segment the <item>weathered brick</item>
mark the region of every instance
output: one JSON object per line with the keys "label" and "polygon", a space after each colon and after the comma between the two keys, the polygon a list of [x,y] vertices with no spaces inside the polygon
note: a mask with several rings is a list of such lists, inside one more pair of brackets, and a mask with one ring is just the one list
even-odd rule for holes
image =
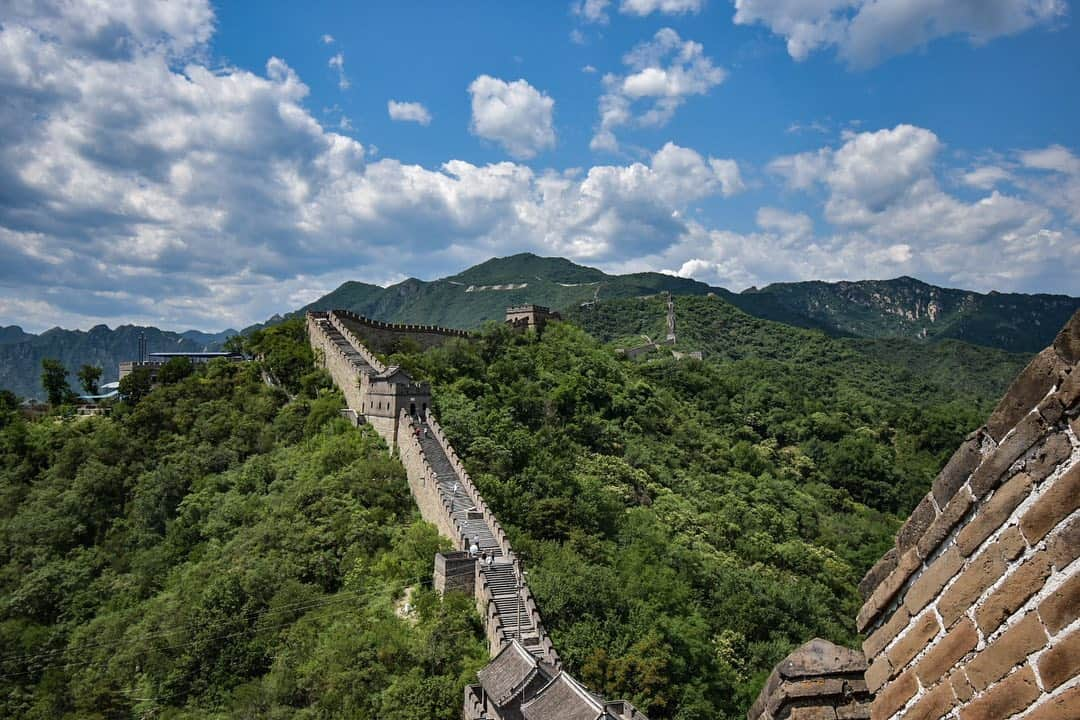
{"label": "weathered brick", "polygon": [[1080,631],[1076,631],[1057,642],[1040,656],[1038,664],[1039,674],[1047,691],[1051,691],[1080,673]]}
{"label": "weathered brick", "polygon": [[962,566],[964,561],[954,546],[940,556],[915,579],[905,594],[904,601],[905,606],[911,614],[916,614],[926,606],[956,574]]}
{"label": "weathered brick", "polygon": [[880,614],[911,575],[922,563],[913,547],[900,556],[896,567],[875,589],[868,600],[861,609],[856,619],[856,627],[859,632],[864,632],[871,622]]}
{"label": "weathered brick", "polygon": [[987,422],[987,431],[995,441],[1000,441],[1051,389],[1071,364],[1066,362],[1051,348],[1047,348],[1034,357],[1025,369],[1013,381]]}
{"label": "weathered brick", "polygon": [[1050,555],[1054,570],[1061,570],[1070,564],[1080,553],[1080,515],[1077,515],[1057,527],[1047,542],[1047,549]]}
{"label": "weathered brick", "polygon": [[957,703],[951,687],[948,683],[942,683],[922,696],[904,715],[904,720],[939,720]]}
{"label": "weathered brick", "polygon": [[1073,622],[1080,614],[1080,574],[1074,574],[1042,600],[1038,608],[1039,614],[1049,632],[1055,634]]}
{"label": "weathered brick", "polygon": [[1036,613],[1029,613],[1018,623],[1010,628],[985,648],[964,667],[969,681],[976,690],[982,690],[1006,675],[1016,666],[1024,662],[1028,655],[1045,646],[1048,639]]}
{"label": "weathered brick", "polygon": [[1004,574],[1006,566],[996,542],[977,556],[961,573],[956,580],[945,592],[937,603],[937,607],[946,626],[950,626],[967,611],[978,597]]}
{"label": "weathered brick", "polygon": [[870,692],[876,692],[888,679],[892,673],[892,667],[886,656],[880,656],[871,663],[865,674],[865,681]]}
{"label": "weathered brick", "polygon": [[898,635],[907,625],[910,619],[910,614],[901,604],[892,614],[886,622],[866,638],[862,646],[865,655],[868,661],[877,656],[892,639]]}
{"label": "weathered brick", "polygon": [[1021,473],[1014,476],[999,488],[989,500],[977,512],[970,522],[958,532],[955,542],[956,546],[962,555],[967,557],[988,537],[994,533],[1009,517],[1013,511],[1028,495],[1033,484],[1029,476]]}
{"label": "weathered brick", "polygon": [[1050,425],[1056,424],[1064,414],[1065,408],[1057,393],[1047,397],[1037,405],[1037,411],[1046,421]]}
{"label": "weathered brick", "polygon": [[1055,338],[1052,347],[1059,356],[1068,364],[1074,365],[1080,362],[1080,311],[1076,311]]}
{"label": "weathered brick", "polygon": [[1018,567],[992,592],[975,612],[975,619],[980,630],[985,634],[991,633],[998,628],[1003,621],[1015,612],[1035,593],[1041,589],[1051,571],[1049,557],[1045,551],[1040,551],[1031,556]]}
{"label": "weathered brick", "polygon": [[934,612],[926,612],[915,621],[898,639],[889,649],[886,654],[894,670],[900,670],[912,659],[928,645],[941,629],[940,624]]}
{"label": "weathered brick", "polygon": [[965,440],[949,460],[934,481],[932,491],[934,497],[940,507],[944,507],[955,494],[959,488],[963,486],[970,474],[978,465],[982,458],[980,450],[980,438],[976,436]]}
{"label": "weathered brick", "polygon": [[954,665],[977,645],[979,637],[974,625],[969,619],[965,618],[957,623],[938,643],[923,656],[915,667],[915,672],[923,687],[930,687],[939,682]]}
{"label": "weathered brick", "polygon": [[1045,700],[1028,714],[1024,716],[1023,720],[1062,720],[1076,718],[1080,718],[1080,685],[1077,685],[1052,698]]}
{"label": "weathered brick", "polygon": [[984,694],[960,709],[959,714],[960,720],[998,720],[1009,717],[1032,704],[1041,695],[1033,671],[1029,666],[1025,666],[994,686]]}
{"label": "weathered brick", "polygon": [[1005,560],[1010,561],[1017,559],[1027,548],[1027,544],[1023,536],[1018,527],[1014,526],[1010,526],[1000,534],[996,545]]}
{"label": "weathered brick", "polygon": [[796,707],[792,708],[788,716],[789,720],[836,720],[836,714],[833,707],[830,706],[826,707]]}
{"label": "weathered brick", "polygon": [[1047,433],[1049,428],[1045,420],[1038,414],[1030,414],[1021,419],[1012,432],[980,465],[972,474],[969,483],[972,493],[980,499],[996,487],[1004,474],[1010,466]]}
{"label": "weathered brick", "polygon": [[914,675],[910,672],[905,672],[886,686],[875,698],[871,707],[871,720],[884,720],[891,717],[913,697],[917,690],[917,683]]}
{"label": "weathered brick", "polygon": [[858,585],[858,589],[863,600],[865,601],[879,584],[896,568],[899,554],[894,545],[866,574]]}
{"label": "weathered brick", "polygon": [[949,677],[949,682],[956,696],[962,702],[968,702],[974,694],[974,690],[969,681],[963,668],[952,671]]}
{"label": "weathered brick", "polygon": [[1061,521],[1080,506],[1080,464],[1076,464],[1049,485],[1035,503],[1029,508],[1021,519],[1020,526],[1026,538],[1033,544],[1040,540]]}
{"label": "weathered brick", "polygon": [[857,700],[842,706],[836,707],[836,715],[839,720],[870,720],[871,716],[870,711],[870,700],[862,701]]}
{"label": "weathered brick", "polygon": [[1032,478],[1034,482],[1039,483],[1054,472],[1057,466],[1067,459],[1072,454],[1072,447],[1068,438],[1062,431],[1051,435],[1040,445],[1024,463],[1024,469]]}
{"label": "weathered brick", "polygon": [[956,524],[964,517],[973,504],[973,498],[969,490],[964,488],[949,501],[917,542],[916,547],[920,557],[926,558],[931,555],[948,535]]}
{"label": "weathered brick", "polygon": [[1074,366],[1067,378],[1063,381],[1055,394],[1055,398],[1065,409],[1069,409],[1080,400],[1080,375],[1077,371],[1078,366]]}
{"label": "weathered brick", "polygon": [[902,554],[910,548],[914,547],[919,539],[934,520],[937,514],[931,495],[927,494],[912,512],[897,534],[896,543],[898,551]]}

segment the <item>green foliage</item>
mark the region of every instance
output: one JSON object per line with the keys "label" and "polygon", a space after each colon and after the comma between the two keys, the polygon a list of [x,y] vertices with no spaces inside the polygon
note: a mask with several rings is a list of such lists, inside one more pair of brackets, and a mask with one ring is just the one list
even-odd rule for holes
{"label": "green foliage", "polygon": [[[713,297],[678,298],[680,349],[706,349],[707,361],[677,361],[663,351],[642,362],[623,360],[570,323],[552,323],[540,337],[490,324],[475,343],[456,341],[423,354],[400,354],[389,359],[432,381],[441,423],[530,567],[531,586],[567,667],[600,693],[630,699],[653,718],[742,718],[770,670],[789,650],[815,636],[856,645],[857,581],[891,544],[896,528],[964,434],[980,421],[984,401],[966,389],[950,390],[870,356],[846,341],[758,320]],[[601,304],[571,315],[601,337],[663,336],[663,301],[634,299]],[[968,372],[974,381],[985,366]]]}
{"label": "green foliage", "polygon": [[294,393],[302,391],[303,378],[309,374],[314,363],[314,358],[306,336],[305,321],[303,317],[295,317],[277,324],[254,331],[244,338],[243,347],[246,354],[255,356],[264,366],[268,372],[290,392]]}
{"label": "green foliage", "polygon": [[96,395],[98,392],[98,386],[102,373],[102,368],[96,366],[85,364],[78,371],[77,376],[84,391],[88,395]]}
{"label": "green foliage", "polygon": [[152,390],[152,374],[150,369],[146,367],[137,367],[119,381],[119,392],[121,397],[125,402],[133,404],[137,403],[147,395]]}
{"label": "green foliage", "polygon": [[[432,527],[417,520],[402,468],[372,431],[358,431],[337,417],[343,398],[305,364],[303,386],[313,393],[289,400],[281,390],[266,385],[256,364],[216,361],[115,408],[113,415],[74,422],[30,422],[0,412],[0,717],[35,718],[454,718],[459,715],[463,685],[488,658],[471,599],[453,596],[443,603],[430,588],[432,554],[445,544]],[[278,334],[265,352],[302,358],[302,348],[289,349]],[[407,592],[412,611],[400,612]]]}
{"label": "green foliage", "polygon": [[68,371],[60,361],[50,358],[44,358],[42,362],[41,384],[46,393],[49,404],[55,407],[71,400],[72,393],[67,380]]}
{"label": "green foliage", "polygon": [[190,359],[182,356],[171,358],[158,369],[157,380],[163,384],[173,384],[178,382],[191,375],[194,371],[194,366]]}

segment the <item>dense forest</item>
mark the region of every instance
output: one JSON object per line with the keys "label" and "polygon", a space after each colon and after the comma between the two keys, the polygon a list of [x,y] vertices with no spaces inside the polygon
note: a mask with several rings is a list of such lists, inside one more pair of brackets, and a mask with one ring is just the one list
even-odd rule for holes
{"label": "dense forest", "polygon": [[[953,346],[930,364],[908,348],[841,339],[751,318],[717,298],[679,298],[681,349],[706,349],[706,361],[675,361],[667,350],[630,362],[613,351],[663,327],[661,300],[617,300],[536,334],[489,323],[476,338],[420,353],[405,341],[387,360],[432,383],[439,419],[526,561],[545,622],[568,668],[599,693],[630,699],[654,719],[742,718],[771,668],[793,647],[816,635],[854,646],[858,579],[889,545],[901,520],[964,435],[979,423],[1023,357]],[[429,589],[433,553],[448,543],[417,516],[400,466],[375,434],[339,420],[342,397],[313,365],[299,321],[252,333],[244,344],[260,363],[215,362],[114,407],[109,417],[78,419],[62,412],[31,423],[6,406],[0,418],[0,717],[143,717],[458,718],[462,687],[488,659],[471,599],[453,595],[441,600]]]}
{"label": "dense forest", "polygon": [[73,418],[59,414],[29,424],[7,402],[0,415],[0,715],[9,718],[457,718],[463,684],[487,658],[473,604],[460,596],[441,603],[430,587],[431,557],[445,542],[415,512],[401,468],[375,433],[355,430],[337,416],[344,401],[322,372],[311,372],[312,358],[299,322],[254,335],[248,349],[262,353],[285,388],[268,388],[255,364],[217,361],[134,402],[117,404],[109,417]]}

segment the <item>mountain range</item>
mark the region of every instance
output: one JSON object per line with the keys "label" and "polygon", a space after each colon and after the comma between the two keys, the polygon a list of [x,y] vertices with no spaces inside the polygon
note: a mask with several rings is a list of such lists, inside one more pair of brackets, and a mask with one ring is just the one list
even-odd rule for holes
{"label": "mountain range", "polygon": [[[653,272],[614,275],[561,258],[547,258],[525,253],[488,260],[452,276],[430,281],[412,278],[387,287],[351,281],[288,315],[311,309],[347,309],[378,320],[473,328],[489,320],[502,320],[506,306],[531,302],[564,311],[594,303],[666,293],[688,296],[715,296],[756,317],[823,332],[834,337],[905,340],[920,344],[951,340],[1018,353],[1033,353],[1044,347],[1080,305],[1078,296],[986,292],[937,287],[907,276],[888,280],[777,283],[736,293],[691,279]],[[113,330],[101,325],[84,332],[56,328],[35,336],[16,326],[0,328],[0,384],[22,396],[40,397],[39,377],[42,358],[58,358],[73,372],[86,363],[104,367],[103,382],[116,378],[118,362],[135,356],[139,332],[146,332],[150,351],[216,350],[234,330],[211,334],[192,331],[178,333],[126,325]],[[905,345],[896,351],[914,357]],[[262,325],[280,320],[278,315]]]}

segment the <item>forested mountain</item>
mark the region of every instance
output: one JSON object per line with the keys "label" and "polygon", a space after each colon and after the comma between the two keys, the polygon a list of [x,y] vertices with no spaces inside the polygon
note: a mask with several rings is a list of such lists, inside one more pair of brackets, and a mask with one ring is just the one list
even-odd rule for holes
{"label": "forested mountain", "polygon": [[[502,320],[507,306],[531,302],[567,312],[592,304],[669,292],[678,296],[718,295],[753,316],[822,331],[836,337],[903,338],[923,344],[954,340],[1021,353],[1034,353],[1049,343],[1056,331],[1080,305],[1080,298],[1055,295],[985,294],[935,287],[910,278],[880,281],[782,283],[736,293],[692,280],[653,272],[613,275],[560,258],[547,258],[527,253],[492,259],[452,276],[428,282],[412,278],[386,288],[350,281],[303,308],[285,314],[295,318],[305,310],[347,309],[378,320],[474,329],[487,320]],[[14,326],[0,329],[0,385],[22,396],[43,397],[39,379],[41,358],[59,358],[73,374],[83,363],[104,367],[103,382],[115,379],[117,362],[134,357],[138,332],[146,330],[151,351],[217,350],[234,331],[203,333],[193,330],[181,333],[122,326],[113,331],[102,325],[85,332],[54,329],[35,337]],[[943,355],[935,350],[923,355],[912,346],[894,345],[900,355],[914,361]],[[282,321],[277,314],[264,323],[246,328],[245,333]]]}
{"label": "forested mountain", "polygon": [[178,334],[151,327],[124,325],[111,329],[104,325],[98,325],[87,331],[54,328],[38,335],[24,333],[15,325],[0,331],[0,337],[8,336],[15,339],[0,342],[0,388],[9,390],[23,397],[44,398],[40,380],[43,359],[50,358],[61,361],[71,374],[69,380],[74,390],[79,386],[74,374],[86,363],[103,369],[101,383],[117,380],[119,362],[136,358],[140,334],[145,334],[149,352],[199,351],[220,349],[222,341],[236,331],[213,334],[190,331]]}
{"label": "forested mountain", "polygon": [[825,283],[820,282],[777,283],[729,297],[731,301],[751,314],[795,325],[824,329],[834,334],[871,338],[900,337],[935,340],[950,339],[1017,352],[1035,353],[1046,346],[1057,331],[1080,306],[1080,298],[1061,295],[1033,295],[996,293],[982,294],[971,291],[936,287],[908,276],[891,280]]}
{"label": "forested mountain", "polygon": [[263,384],[256,364],[216,362],[131,404],[116,404],[110,417],[24,421],[0,400],[0,717],[48,720],[110,718],[371,718],[405,720],[458,718],[463,684],[487,658],[472,602],[462,597],[439,602],[429,585],[433,554],[448,543],[418,519],[400,464],[390,458],[377,434],[352,428],[337,416],[343,401],[321,372],[313,372],[301,324],[292,323],[252,340],[297,398]]}
{"label": "forested mountain", "polygon": [[[720,297],[676,297],[679,349],[705,349],[705,361],[674,360],[668,349],[632,361],[617,356],[615,347],[663,327],[665,303],[659,298],[603,301],[536,335],[489,323],[475,340],[383,358],[431,382],[439,419],[530,569],[530,584],[560,654],[574,675],[607,696],[628,698],[654,719],[741,719],[774,664],[796,645],[815,635],[856,647],[857,581],[892,541],[898,525],[963,436],[978,424],[1023,357],[958,344],[932,344],[933,362],[902,357],[913,344],[838,338],[751,317]],[[487,658],[471,599],[440,600],[428,589],[433,553],[446,542],[417,517],[400,467],[373,433],[351,428],[336,417],[343,398],[312,364],[299,318],[248,335],[247,345],[296,398],[261,383],[258,363],[213,363],[102,418],[22,420],[13,410],[0,410],[0,698],[0,716],[17,718],[154,717],[187,718],[459,718],[463,686]]]}

